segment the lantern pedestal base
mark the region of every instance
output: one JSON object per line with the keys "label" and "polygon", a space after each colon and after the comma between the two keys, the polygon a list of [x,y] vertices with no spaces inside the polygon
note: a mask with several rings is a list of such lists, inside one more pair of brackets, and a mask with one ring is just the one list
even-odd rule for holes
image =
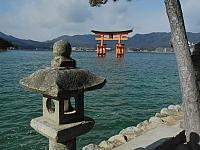
{"label": "lantern pedestal base", "polygon": [[[85,117],[82,121],[73,123],[57,125],[50,123],[47,121],[42,117],[37,117],[39,118],[32,119],[30,124],[33,129],[34,129],[41,134],[49,139],[50,143],[49,144],[50,148],[48,149],[53,150],[53,146],[54,147],[58,147],[63,146],[67,147],[74,147],[72,143],[76,144],[75,139],[79,136],[86,133],[92,129],[94,125],[95,121],[91,118],[87,117]],[[68,149],[70,150],[76,150],[72,148],[72,149]],[[69,150],[66,148],[62,147],[67,150]],[[56,148],[54,149],[55,150],[56,150]],[[67,146],[66,145],[67,143]]]}

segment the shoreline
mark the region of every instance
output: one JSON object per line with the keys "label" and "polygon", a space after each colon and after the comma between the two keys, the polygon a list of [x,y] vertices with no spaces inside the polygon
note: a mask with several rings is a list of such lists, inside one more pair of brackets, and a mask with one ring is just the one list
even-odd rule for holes
{"label": "shoreline", "polygon": [[[110,149],[117,150],[123,150],[127,149],[124,147],[128,147],[130,148],[131,147],[127,144],[131,142],[134,143],[140,138],[144,138],[145,134],[149,135],[148,134],[148,132],[152,132],[154,130],[159,130],[160,127],[162,131],[164,131],[171,132],[166,129],[168,128],[172,128],[172,131],[175,127],[176,128],[180,129],[180,123],[183,118],[182,110],[180,105],[169,105],[168,108],[162,108],[160,112],[155,114],[154,116],[149,118],[149,120],[145,120],[141,122],[135,126],[131,126],[121,130],[119,133],[111,137],[106,140],[104,140],[97,145],[95,144],[90,144],[83,147],[82,150],[112,150]],[[159,135],[161,140],[163,134],[159,133],[158,137],[159,139]],[[145,143],[140,142],[141,146],[145,146]]]}
{"label": "shoreline", "polygon": [[[175,52],[164,52],[150,51],[125,51],[125,53],[147,53],[162,54],[175,54]],[[11,51],[36,51],[34,52],[43,51],[53,51],[50,49],[36,49],[38,50],[32,49],[15,49]],[[95,52],[96,54],[96,50],[74,50],[71,52]],[[1,51],[0,49],[0,52],[9,51],[11,50],[3,50]],[[108,53],[111,52],[111,53],[115,53],[115,51],[108,51]]]}

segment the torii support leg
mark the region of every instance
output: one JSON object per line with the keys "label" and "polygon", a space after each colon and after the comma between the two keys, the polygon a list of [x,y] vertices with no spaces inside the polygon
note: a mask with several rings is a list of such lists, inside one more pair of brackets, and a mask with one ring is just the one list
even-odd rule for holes
{"label": "torii support leg", "polygon": [[124,44],[120,43],[117,43],[116,46],[116,57],[119,58],[124,56]]}
{"label": "torii support leg", "polygon": [[106,56],[106,44],[100,45],[102,44],[97,44],[97,55],[98,57],[102,57]]}

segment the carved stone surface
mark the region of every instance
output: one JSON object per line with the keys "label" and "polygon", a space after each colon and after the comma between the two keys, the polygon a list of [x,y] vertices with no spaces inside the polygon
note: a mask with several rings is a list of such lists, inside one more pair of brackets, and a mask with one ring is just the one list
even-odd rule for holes
{"label": "carved stone surface", "polygon": [[73,94],[73,92],[89,90],[94,90],[103,87],[106,81],[106,79],[102,77],[97,76],[91,73],[87,70],[76,68],[76,61],[74,60],[70,57],[71,51],[71,46],[67,41],[61,40],[60,40],[53,45],[53,52],[55,57],[53,59],[51,63],[51,68],[40,69],[29,76],[25,78],[20,81],[20,84],[25,87],[53,97],[61,97],[62,93],[69,94]]}
{"label": "carved stone surface", "polygon": [[87,70],[81,69],[67,69],[61,70],[57,68],[45,68],[47,69],[42,69],[35,72],[29,76],[25,78],[20,81],[20,84],[26,88],[31,89],[50,96],[55,97],[62,96],[58,94],[60,94],[63,92],[74,92],[81,90],[85,91],[86,90],[94,90],[100,88],[106,83],[106,79],[102,77],[97,76],[91,73]]}
{"label": "carved stone surface", "polygon": [[[24,79],[20,80],[20,84],[27,89],[31,89],[43,94],[43,116],[38,118],[32,119],[31,125],[36,131],[50,139],[49,140],[49,150],[58,150],[62,149],[71,150],[76,150],[76,137],[86,133],[93,128],[95,122],[92,118],[84,117],[84,91],[94,90],[103,87],[106,82],[105,78],[95,75],[84,69],[76,68],[76,61],[70,57],[71,51],[71,45],[66,41],[60,40],[53,45],[53,51],[54,57],[51,63],[51,68],[40,69]],[[74,108],[71,106],[70,97],[75,103]]]}
{"label": "carved stone surface", "polygon": [[68,124],[59,125],[59,126],[52,124],[48,122],[42,117],[37,117],[39,118],[32,119],[31,122],[31,127],[44,136],[56,142],[62,143],[70,140],[76,138],[76,137],[86,133],[92,129],[94,125],[94,120],[88,117],[85,117],[82,121]]}
{"label": "carved stone surface", "polygon": [[71,45],[67,41],[61,40],[57,42],[53,45],[53,51],[54,57],[52,61],[51,62],[51,67],[55,68],[59,67],[63,67],[74,68],[76,67],[76,61],[70,57],[72,49],[71,50]]}
{"label": "carved stone surface", "polygon": [[57,42],[53,45],[53,54],[56,56],[63,56],[69,58],[71,54],[71,47],[70,43],[64,40],[61,40]]}

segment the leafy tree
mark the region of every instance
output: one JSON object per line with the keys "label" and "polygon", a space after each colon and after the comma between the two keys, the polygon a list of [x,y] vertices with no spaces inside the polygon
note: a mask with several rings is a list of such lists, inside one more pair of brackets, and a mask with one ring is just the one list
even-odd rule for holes
{"label": "leafy tree", "polygon": [[16,46],[11,43],[11,42],[6,40],[2,38],[0,38],[0,49],[4,49],[5,50],[11,47],[16,48]]}
{"label": "leafy tree", "polygon": [[[92,7],[95,6],[101,6],[102,4],[106,4],[108,0],[89,0],[89,2]],[[115,2],[118,1],[120,0],[118,0],[111,0]],[[129,1],[133,1],[131,0],[126,0]]]}
{"label": "leafy tree", "polygon": [[[178,66],[180,82],[182,94],[183,109],[184,115],[184,124],[183,128],[185,129],[186,133],[187,142],[188,142],[195,147],[195,144],[199,143],[200,141],[192,141],[200,139],[200,97],[199,90],[193,64],[192,61],[189,47],[185,28],[183,16],[180,1],[178,0],[164,0],[165,2],[166,10],[168,17],[171,29],[171,41],[174,49],[176,53],[176,57]],[[93,6],[100,6],[103,4],[107,4],[105,3],[109,0],[89,0],[90,5]],[[197,139],[193,138],[195,137],[199,137]],[[112,0],[115,1],[117,0]]]}

